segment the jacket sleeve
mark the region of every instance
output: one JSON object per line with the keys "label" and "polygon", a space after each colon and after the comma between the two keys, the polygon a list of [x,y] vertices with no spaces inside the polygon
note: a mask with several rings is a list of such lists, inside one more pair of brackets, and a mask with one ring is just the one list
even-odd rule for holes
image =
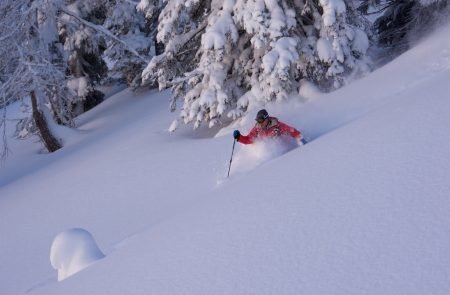
{"label": "jacket sleeve", "polygon": [[280,122],[278,123],[279,127],[281,130],[283,134],[287,134],[294,138],[301,138],[301,132],[293,127],[290,126],[284,123]]}
{"label": "jacket sleeve", "polygon": [[254,142],[254,138],[258,137],[257,136],[257,131],[255,126],[249,133],[248,135],[242,135],[242,133],[237,141],[243,144],[252,144]]}

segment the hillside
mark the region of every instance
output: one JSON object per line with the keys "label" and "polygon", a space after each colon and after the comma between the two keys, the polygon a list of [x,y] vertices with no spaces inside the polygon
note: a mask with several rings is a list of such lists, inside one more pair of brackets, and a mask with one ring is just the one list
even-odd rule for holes
{"label": "hillside", "polygon": [[[66,148],[51,155],[38,154],[38,143],[29,148],[22,142],[13,142],[17,147],[0,172],[0,256],[0,294],[121,294],[385,294],[448,294],[450,290],[450,243],[449,162],[450,90],[450,26],[446,26],[397,59],[366,77],[328,95],[315,95],[305,103],[298,101],[283,105],[268,106],[269,112],[302,130],[312,142],[281,155],[280,149],[255,148],[256,159],[243,157],[252,147],[237,146],[230,179],[225,178],[232,146],[231,130],[238,128],[246,133],[253,123],[254,113],[211,136],[214,131],[203,129],[193,134],[187,126],[171,135],[167,130],[174,115],[167,112],[169,93],[149,93],[133,94],[126,89],[78,119],[79,131],[67,131]],[[90,267],[59,283],[49,261],[50,246],[56,234],[73,227],[84,228],[92,233],[106,256]]]}

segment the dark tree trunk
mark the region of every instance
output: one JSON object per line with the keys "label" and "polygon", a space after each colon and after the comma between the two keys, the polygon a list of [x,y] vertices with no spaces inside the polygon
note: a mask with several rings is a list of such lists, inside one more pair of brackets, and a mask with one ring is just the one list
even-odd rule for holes
{"label": "dark tree trunk", "polygon": [[42,112],[38,108],[36,95],[34,91],[31,91],[31,98],[33,114],[33,118],[36,124],[37,129],[44,144],[49,152],[54,152],[62,147],[58,140],[53,135],[48,127],[47,122]]}

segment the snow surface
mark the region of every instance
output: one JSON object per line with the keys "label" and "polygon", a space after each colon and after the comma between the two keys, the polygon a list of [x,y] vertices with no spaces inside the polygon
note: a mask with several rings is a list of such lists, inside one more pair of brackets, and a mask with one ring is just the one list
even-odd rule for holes
{"label": "snow surface", "polygon": [[[138,294],[353,294],[396,295],[450,294],[450,187],[449,176],[450,77],[450,26],[446,26],[397,59],[363,79],[330,94],[320,94],[303,104],[299,99],[288,104],[267,106],[269,113],[302,130],[313,142],[283,153],[276,151],[266,161],[245,160],[246,147],[237,144],[230,178],[226,178],[232,145],[231,130],[238,128],[244,133],[252,128],[254,113],[221,130],[201,129],[192,134],[190,126],[181,127],[172,135],[167,129],[175,116],[167,112],[168,93],[132,93],[126,90],[114,96],[78,119],[78,131],[65,138],[65,148],[53,154],[43,154],[35,139],[20,141],[10,140],[10,147],[14,150],[0,171],[0,294],[105,294],[109,295]],[[72,228],[83,228],[91,232],[106,257],[59,283],[49,260],[50,248],[55,235]],[[12,105],[8,113],[9,120],[16,119],[18,105]]]}

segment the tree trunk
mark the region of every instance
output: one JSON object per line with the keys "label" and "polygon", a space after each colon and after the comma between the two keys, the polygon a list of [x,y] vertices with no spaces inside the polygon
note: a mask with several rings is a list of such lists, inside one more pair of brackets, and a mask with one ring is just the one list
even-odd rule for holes
{"label": "tree trunk", "polygon": [[33,114],[33,118],[36,124],[37,129],[44,144],[49,152],[54,152],[62,147],[58,140],[56,138],[51,132],[49,128],[46,120],[42,112],[38,108],[36,95],[34,91],[31,91],[31,98]]}

